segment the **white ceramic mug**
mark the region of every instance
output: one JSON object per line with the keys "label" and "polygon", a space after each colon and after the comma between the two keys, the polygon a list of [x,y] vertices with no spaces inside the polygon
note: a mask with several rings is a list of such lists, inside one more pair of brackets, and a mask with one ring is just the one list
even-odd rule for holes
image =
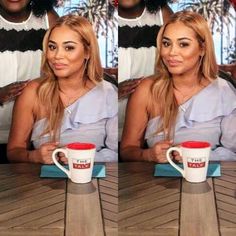
{"label": "white ceramic mug", "polygon": [[[71,143],[67,145],[66,144],[66,148],[61,148],[54,150],[52,154],[52,158],[54,162],[57,166],[59,168],[70,178],[72,182],[77,183],[87,183],[91,181],[94,162],[95,153],[96,149],[95,145],[90,143]],[[68,160],[69,170],[68,170],[61,165],[57,160],[57,153],[58,153],[61,152],[65,154],[65,156]]]}
{"label": "white ceramic mug", "polygon": [[[168,161],[172,166],[178,170],[187,181],[195,183],[202,182],[206,180],[208,165],[211,148],[210,143],[201,141],[187,141],[182,143],[181,143],[180,147],[172,147],[167,150],[166,156]],[[171,158],[170,155],[173,151],[175,151],[179,152],[180,156],[182,156],[183,165],[184,169],[181,168],[174,163]]]}

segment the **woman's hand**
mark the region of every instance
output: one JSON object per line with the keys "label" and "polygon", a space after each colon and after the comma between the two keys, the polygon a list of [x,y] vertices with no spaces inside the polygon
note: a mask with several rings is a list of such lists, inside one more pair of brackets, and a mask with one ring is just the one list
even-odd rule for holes
{"label": "woman's hand", "polygon": [[59,143],[57,142],[47,142],[49,143],[45,143],[40,146],[38,150],[32,151],[32,155],[29,155],[29,159],[32,163],[33,162],[44,164],[52,164],[54,163],[52,157],[52,155],[53,151],[57,148]]}
{"label": "woman's hand", "polygon": [[154,161],[160,163],[164,163],[168,162],[166,156],[166,151],[171,147],[173,142],[169,140],[166,140],[159,142],[154,145],[150,150],[150,161]]}
{"label": "woman's hand", "polygon": [[5,104],[3,103],[11,101],[15,100],[16,97],[20,95],[22,91],[27,85],[29,81],[22,81],[18,82],[12,83],[6,86],[0,88],[0,104]]}
{"label": "woman's hand", "polygon": [[143,78],[138,78],[140,79],[132,79],[124,81],[120,83],[119,82],[118,89],[118,98],[120,99],[128,97],[130,94],[134,92],[136,88],[140,83]]}

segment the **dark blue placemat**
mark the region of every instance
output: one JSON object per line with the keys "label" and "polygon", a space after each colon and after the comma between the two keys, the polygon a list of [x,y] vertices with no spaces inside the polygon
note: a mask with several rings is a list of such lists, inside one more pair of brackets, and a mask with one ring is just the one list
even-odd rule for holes
{"label": "dark blue placemat", "polygon": [[[55,165],[43,165],[42,164],[41,169],[40,177],[45,178],[67,178],[67,175],[62,171]],[[106,174],[105,165],[97,164],[98,165],[94,165],[93,170],[92,176],[95,178],[99,178],[106,177]],[[68,169],[68,166],[66,165],[63,166]]]}
{"label": "dark blue placemat", "polygon": [[[169,164],[156,164],[155,167],[154,176],[172,177],[180,177],[182,176],[180,172],[175,169],[174,167]],[[212,177],[217,177],[221,176],[221,168],[219,163],[210,163],[208,167],[208,169],[207,176]],[[180,167],[183,168],[183,164],[176,164]]]}

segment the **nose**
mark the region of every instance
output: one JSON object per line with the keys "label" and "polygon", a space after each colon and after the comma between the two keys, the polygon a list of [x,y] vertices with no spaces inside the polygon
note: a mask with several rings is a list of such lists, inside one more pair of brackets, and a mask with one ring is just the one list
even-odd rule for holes
{"label": "nose", "polygon": [[55,50],[55,54],[54,55],[55,59],[59,59],[64,57],[64,52],[62,48],[57,48],[57,50]]}
{"label": "nose", "polygon": [[178,48],[176,44],[172,44],[170,48],[169,54],[172,55],[176,55],[178,52]]}

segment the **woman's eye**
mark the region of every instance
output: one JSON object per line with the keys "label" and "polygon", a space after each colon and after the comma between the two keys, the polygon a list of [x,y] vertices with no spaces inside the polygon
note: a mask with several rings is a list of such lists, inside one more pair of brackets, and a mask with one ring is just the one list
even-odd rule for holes
{"label": "woman's eye", "polygon": [[167,41],[163,41],[162,43],[164,47],[167,47],[171,44]]}
{"label": "woman's eye", "polygon": [[180,47],[186,47],[190,45],[187,43],[180,43]]}
{"label": "woman's eye", "polygon": [[56,46],[51,44],[49,44],[48,47],[51,51],[56,49]]}
{"label": "woman's eye", "polygon": [[72,46],[67,46],[66,45],[65,50],[68,51],[74,50],[74,47]]}

